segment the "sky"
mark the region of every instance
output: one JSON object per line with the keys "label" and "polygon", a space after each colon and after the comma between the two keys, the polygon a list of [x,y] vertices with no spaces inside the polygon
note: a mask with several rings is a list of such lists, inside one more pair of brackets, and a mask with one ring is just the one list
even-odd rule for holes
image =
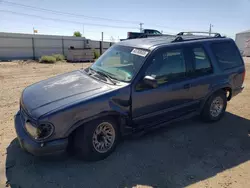
{"label": "sky", "polygon": [[72,36],[74,31],[80,31],[87,38],[97,40],[101,40],[101,32],[104,32],[104,41],[117,41],[126,37],[128,31],[139,32],[139,23],[143,23],[143,28],[157,29],[167,34],[176,34],[181,31],[208,31],[210,23],[212,26],[212,31],[222,33],[234,39],[236,33],[250,29],[250,0],[156,0],[152,1],[148,0],[108,0],[104,1],[90,0],[0,0],[0,32],[27,33],[33,33],[33,28],[38,29],[38,34],[61,35]]}

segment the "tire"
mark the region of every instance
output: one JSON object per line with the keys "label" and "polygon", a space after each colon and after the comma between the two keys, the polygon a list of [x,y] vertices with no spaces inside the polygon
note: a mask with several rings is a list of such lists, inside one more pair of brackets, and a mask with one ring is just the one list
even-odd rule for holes
{"label": "tire", "polygon": [[[206,121],[207,122],[215,122],[221,119],[225,113],[226,108],[227,106],[227,102],[226,93],[222,90],[217,92],[216,92],[211,96],[209,98],[206,102],[203,108],[201,115],[202,120]],[[215,102],[217,104],[219,104],[220,108],[218,106],[214,106]],[[224,106],[220,106],[220,104],[222,105]],[[215,112],[217,111],[218,113]]]}
{"label": "tire", "polygon": [[[114,151],[119,140],[120,135],[119,134],[117,122],[112,118],[101,118],[103,119],[94,120],[80,127],[76,130],[76,133],[74,139],[74,146],[76,154],[82,159],[89,161],[96,161],[104,159],[107,157]],[[115,136],[110,136],[111,134],[115,134]],[[104,134],[105,133],[106,133],[106,137]],[[103,130],[103,134],[102,131],[99,130]],[[106,143],[106,145],[103,144]],[[108,134],[107,132],[108,129]],[[109,138],[112,137],[111,139]]]}

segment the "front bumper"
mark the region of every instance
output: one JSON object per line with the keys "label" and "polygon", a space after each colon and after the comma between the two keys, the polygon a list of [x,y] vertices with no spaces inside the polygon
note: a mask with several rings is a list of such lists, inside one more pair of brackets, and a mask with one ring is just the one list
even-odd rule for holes
{"label": "front bumper", "polygon": [[51,155],[60,154],[65,152],[68,145],[68,138],[64,139],[55,140],[47,142],[42,142],[44,143],[34,141],[27,133],[24,129],[24,122],[22,122],[21,115],[19,111],[15,116],[15,127],[18,139],[21,147],[28,152],[36,156],[44,156]]}

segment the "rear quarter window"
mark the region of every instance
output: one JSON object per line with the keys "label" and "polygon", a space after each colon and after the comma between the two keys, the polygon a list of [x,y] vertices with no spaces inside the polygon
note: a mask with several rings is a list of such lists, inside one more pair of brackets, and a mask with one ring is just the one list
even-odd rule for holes
{"label": "rear quarter window", "polygon": [[220,67],[225,70],[226,69],[234,68],[243,64],[242,59],[238,50],[236,46],[233,42],[228,41],[228,42],[213,43],[211,46],[212,48],[213,53],[214,53],[216,58],[218,62]]}

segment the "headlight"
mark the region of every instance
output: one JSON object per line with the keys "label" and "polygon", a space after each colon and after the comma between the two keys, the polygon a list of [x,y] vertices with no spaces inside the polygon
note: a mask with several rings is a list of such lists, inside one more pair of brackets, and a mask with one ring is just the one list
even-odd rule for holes
{"label": "headlight", "polygon": [[28,133],[34,138],[37,138],[38,134],[37,131],[38,131],[37,127],[34,127],[30,122],[26,122],[25,124],[25,128]]}
{"label": "headlight", "polygon": [[54,126],[53,125],[49,123],[45,123],[41,124],[37,127],[33,126],[30,122],[26,122],[25,125],[26,130],[34,139],[39,140],[43,140],[49,137],[53,134],[54,130]]}

